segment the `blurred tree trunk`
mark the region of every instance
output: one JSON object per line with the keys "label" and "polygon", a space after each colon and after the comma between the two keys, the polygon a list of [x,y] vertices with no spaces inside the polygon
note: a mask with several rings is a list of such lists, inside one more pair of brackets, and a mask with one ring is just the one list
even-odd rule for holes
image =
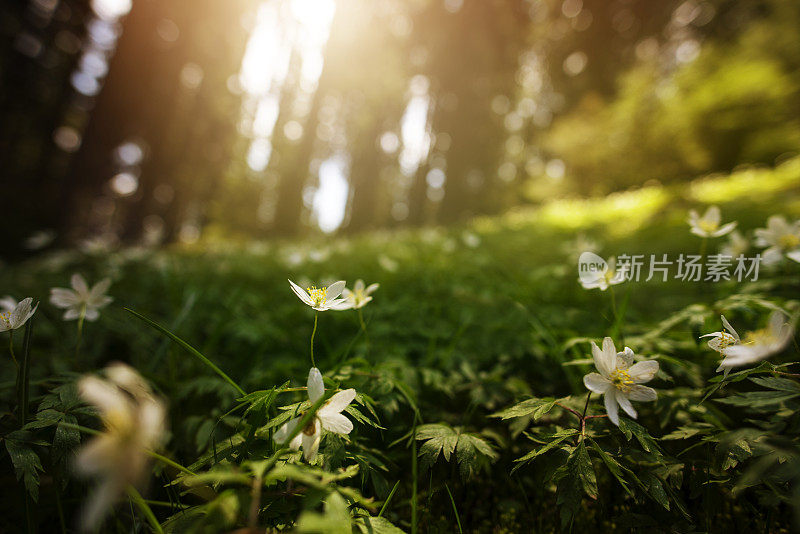
{"label": "blurred tree trunk", "polygon": [[376,113],[371,126],[360,136],[353,140],[354,151],[350,167],[350,173],[349,186],[351,190],[349,219],[344,229],[349,232],[356,232],[369,228],[376,222],[376,211],[381,185],[380,177],[383,155],[377,145],[378,138],[383,129],[380,113]]}

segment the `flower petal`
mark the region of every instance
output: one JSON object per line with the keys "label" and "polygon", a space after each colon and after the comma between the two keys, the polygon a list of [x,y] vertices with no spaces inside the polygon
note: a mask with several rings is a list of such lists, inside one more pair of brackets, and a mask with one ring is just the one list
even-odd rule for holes
{"label": "flower petal", "polygon": [[636,419],[637,417],[637,413],[627,396],[621,392],[617,392],[616,399],[620,406],[631,418]]}
{"label": "flower petal", "polygon": [[623,351],[617,353],[616,358],[616,368],[621,369],[627,369],[633,364],[634,360],[634,354],[633,350],[626,346]]}
{"label": "flower petal", "polygon": [[279,430],[274,433],[273,439],[276,443],[281,444],[285,443],[287,439],[292,433],[301,419],[301,417],[295,417],[281,426]]}
{"label": "flower petal", "polygon": [[652,380],[659,369],[659,362],[654,360],[643,361],[638,362],[630,367],[628,371],[635,384],[644,383]]}
{"label": "flower petal", "polygon": [[343,391],[338,392],[334,395],[322,406],[318,412],[319,417],[323,417],[332,414],[337,414],[343,411],[356,397],[356,390],[351,388]]}
{"label": "flower petal", "polygon": [[608,377],[616,368],[616,350],[610,336],[603,339],[603,346],[602,350],[597,347],[597,345],[592,342],[592,350],[594,362],[597,369],[603,376]]}
{"label": "flower petal", "polygon": [[310,369],[307,381],[308,396],[310,401],[314,403],[324,395],[324,382],[321,373],[318,368],[314,367]]}
{"label": "flower petal", "polygon": [[323,428],[331,432],[342,434],[349,434],[353,428],[353,423],[345,416],[339,413],[331,413],[329,414],[319,414],[319,419]]}
{"label": "flower petal", "polygon": [[61,308],[68,308],[76,305],[79,301],[79,297],[73,290],[62,288],[52,288],[51,291],[50,302],[55,306]]}
{"label": "flower petal", "polygon": [[617,426],[619,426],[618,406],[616,398],[616,388],[609,388],[604,396],[604,403],[606,411],[611,422]]}
{"label": "flower petal", "polygon": [[341,280],[332,284],[327,288],[326,295],[326,302],[332,301],[338,298],[344,290],[346,282]]}
{"label": "flower petal", "polygon": [[299,286],[290,280],[288,280],[291,288],[296,295],[306,304],[313,307],[313,302],[305,290],[304,290]]}
{"label": "flower petal", "polygon": [[628,394],[628,398],[631,400],[644,402],[651,401],[655,401],[657,398],[657,392],[652,388],[646,386],[638,385],[634,385]]}
{"label": "flower petal", "polygon": [[314,423],[314,433],[311,435],[306,434],[305,431],[301,432],[301,436],[303,451],[305,459],[309,462],[313,461],[317,454],[321,438],[320,418],[315,418]]}
{"label": "flower petal", "polygon": [[83,276],[78,273],[74,273],[71,278],[71,285],[75,292],[82,296],[86,296],[88,294],[89,290],[88,286]]}
{"label": "flower petal", "polygon": [[740,341],[740,337],[736,331],[727,320],[724,316],[725,315],[721,315],[721,320],[724,327],[726,329],[733,335],[737,342]]}
{"label": "flower petal", "polygon": [[583,381],[586,388],[595,393],[604,394],[611,386],[611,382],[607,379],[598,373],[591,373],[584,376]]}

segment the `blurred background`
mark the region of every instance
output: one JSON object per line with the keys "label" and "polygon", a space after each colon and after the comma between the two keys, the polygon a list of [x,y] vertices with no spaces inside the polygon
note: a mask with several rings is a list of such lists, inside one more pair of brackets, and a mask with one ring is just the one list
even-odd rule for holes
{"label": "blurred background", "polygon": [[90,243],[152,246],[208,240],[243,240],[358,232],[369,229],[453,223],[551,199],[596,196],[658,183],[666,186],[702,175],[731,172],[743,165],[777,166],[800,150],[800,2],[793,0],[148,0],[5,0],[0,7],[0,162],[3,222],[0,255],[13,260],[48,248]]}

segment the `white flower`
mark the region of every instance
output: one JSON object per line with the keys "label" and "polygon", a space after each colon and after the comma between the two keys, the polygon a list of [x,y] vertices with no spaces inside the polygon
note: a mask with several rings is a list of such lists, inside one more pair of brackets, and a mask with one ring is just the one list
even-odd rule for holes
{"label": "white flower", "polygon": [[345,301],[339,309],[359,309],[363,307],[372,300],[371,294],[379,288],[379,284],[375,283],[365,287],[364,281],[360,279],[355,282],[352,292],[348,287],[343,290],[342,295]]}
{"label": "white flower", "polygon": [[713,338],[708,341],[708,346],[713,350],[722,353],[723,349],[736,344],[740,342],[740,337],[734,328],[733,328],[723,315],[721,319],[724,329],[723,330],[700,336],[701,338],[708,337]]}
{"label": "white flower", "polygon": [[766,228],[755,229],[756,241],[756,245],[762,247],[768,247],[762,254],[762,260],[764,264],[773,264],[778,262],[784,254],[795,261],[800,261],[800,221],[796,221],[790,225],[783,216],[775,215],[768,219]]}
{"label": "white flower", "polygon": [[83,476],[99,477],[100,481],[90,496],[82,515],[82,527],[88,531],[96,530],[108,510],[125,491],[128,485],[141,485],[149,468],[150,458],[146,451],[156,448],[162,443],[165,433],[166,410],[162,402],[154,396],[146,381],[133,369],[124,364],[114,363],[106,369],[107,380],[92,376],[86,376],[80,380],[78,386],[81,396],[99,410],[104,430],[81,448],[75,458],[74,469]]}
{"label": "white flower", "polygon": [[0,332],[8,331],[17,329],[24,325],[35,312],[39,305],[32,307],[32,298],[28,297],[17,303],[9,297],[4,297],[2,304],[4,311],[0,313]]}
{"label": "white flower", "polygon": [[7,312],[13,311],[17,306],[18,302],[12,296],[6,295],[0,299],[0,311]]}
{"label": "white flower", "polygon": [[313,286],[305,290],[290,280],[288,280],[293,291],[303,302],[318,311],[325,311],[331,309],[341,310],[346,300],[337,298],[341,295],[345,287],[346,281],[338,281],[327,287],[318,288]]}
{"label": "white flower", "polygon": [[688,222],[691,228],[691,233],[705,238],[712,237],[719,237],[730,233],[736,226],[738,222],[733,222],[720,226],[721,218],[720,209],[716,206],[710,206],[701,218],[695,210],[690,210]]}
{"label": "white flower", "polygon": [[635,419],[637,414],[630,401],[654,401],[657,397],[656,391],[649,387],[641,385],[653,379],[659,368],[659,362],[652,360],[643,361],[633,364],[634,352],[626,346],[623,352],[617,352],[611,337],[604,337],[602,350],[592,341],[592,352],[595,365],[599,373],[590,373],[584,377],[584,384],[590,391],[604,395],[605,407],[609,418],[615,425],[619,425],[618,407],[620,406],[630,416]]}
{"label": "white flower", "polygon": [[[294,450],[298,450],[302,447],[305,459],[310,462],[316,457],[322,434],[322,429],[339,434],[349,434],[353,427],[352,422],[340,413],[356,398],[356,391],[352,388],[335,393],[317,412],[314,417],[305,428],[296,435],[289,445]],[[313,404],[324,395],[324,385],[321,373],[317,367],[310,369],[307,382],[307,389],[309,400]],[[289,436],[295,429],[302,418],[302,414],[286,423],[274,434],[274,441],[279,444],[285,443]]]}
{"label": "white flower", "polygon": [[794,331],[794,326],[781,311],[773,311],[765,328],[747,333],[741,343],[724,348],[721,352],[725,356],[717,371],[724,370],[757,362],[784,350],[792,338]]}
{"label": "white flower", "polygon": [[105,294],[109,287],[111,282],[108,278],[102,280],[89,289],[85,279],[79,274],[74,274],[71,279],[72,289],[60,288],[52,288],[50,301],[54,306],[67,309],[62,319],[67,320],[77,319],[83,313],[86,320],[93,321],[99,317],[99,309],[110,303],[113,299]]}
{"label": "white flower", "polygon": [[720,254],[724,256],[729,256],[735,259],[749,251],[750,247],[750,241],[737,230],[735,230],[729,235],[729,239],[727,243],[721,247]]}
{"label": "white flower", "polygon": [[625,265],[618,270],[616,266],[616,258],[612,256],[607,260],[607,268],[603,272],[598,271],[595,276],[584,275],[580,279],[581,285],[586,289],[598,288],[603,292],[610,286],[619,284],[625,281],[627,277],[627,265]]}

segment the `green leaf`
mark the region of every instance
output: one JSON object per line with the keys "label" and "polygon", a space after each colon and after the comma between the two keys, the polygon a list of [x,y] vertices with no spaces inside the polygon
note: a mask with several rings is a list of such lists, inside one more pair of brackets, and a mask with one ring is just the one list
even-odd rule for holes
{"label": "green leaf", "polygon": [[515,461],[520,463],[512,469],[512,473],[526,463],[541,455],[554,449],[568,438],[578,434],[578,430],[574,429],[563,429],[553,434],[544,440],[548,441],[545,445],[537,450],[532,451],[522,457],[515,460]]}
{"label": "green leaf", "polygon": [[560,514],[563,528],[571,522],[580,507],[583,493],[594,499],[598,498],[597,485],[595,472],[583,440],[571,453],[565,465],[558,469],[556,476],[557,480],[557,504],[561,507]]}
{"label": "green leaf", "polygon": [[670,510],[670,505],[669,498],[660,479],[653,474],[647,471],[643,471],[639,476],[643,490],[654,500],[667,510]]}
{"label": "green leaf", "polygon": [[402,530],[383,517],[362,517],[357,520],[356,525],[362,534],[403,534]]}
{"label": "green leaf", "polygon": [[715,399],[716,402],[733,406],[747,408],[754,410],[779,404],[800,396],[800,392],[796,391],[794,392],[780,391],[762,391],[739,393],[729,397],[720,399]]}
{"label": "green leaf", "polygon": [[420,447],[419,456],[423,458],[426,468],[431,467],[436,461],[441,453],[448,462],[454,451],[462,478],[468,479],[483,467],[487,466],[498,458],[497,454],[489,443],[481,437],[475,434],[462,432],[460,428],[453,428],[444,424],[427,424],[417,427],[416,440],[426,441]]}
{"label": "green leaf", "polygon": [[6,443],[6,448],[13,464],[17,480],[23,480],[26,488],[32,499],[38,503],[39,487],[40,482],[39,473],[44,471],[38,455],[31,447],[32,444],[41,444],[41,442],[33,441],[30,433],[23,431],[16,431],[7,435],[5,439]]}
{"label": "green leaf", "polygon": [[536,421],[551,410],[555,405],[558,400],[551,398],[540,399],[538,398],[530,398],[500,412],[491,415],[491,417],[499,417],[504,420],[519,417],[530,416]]}
{"label": "green leaf", "polygon": [[617,480],[623,488],[629,495],[633,495],[633,493],[628,486],[628,484],[624,477],[623,468],[617,461],[617,460],[603,450],[594,440],[590,440],[590,444],[592,448],[598,455],[612,474]]}
{"label": "green leaf", "polygon": [[626,439],[630,441],[632,437],[635,437],[645,451],[661,455],[661,450],[656,440],[649,434],[645,428],[634,421],[627,418],[621,417],[619,427],[626,437]]}
{"label": "green leaf", "polygon": [[777,377],[754,377],[749,379],[750,381],[756,384],[767,388],[779,391],[791,392],[800,394],[800,384],[793,380]]}

